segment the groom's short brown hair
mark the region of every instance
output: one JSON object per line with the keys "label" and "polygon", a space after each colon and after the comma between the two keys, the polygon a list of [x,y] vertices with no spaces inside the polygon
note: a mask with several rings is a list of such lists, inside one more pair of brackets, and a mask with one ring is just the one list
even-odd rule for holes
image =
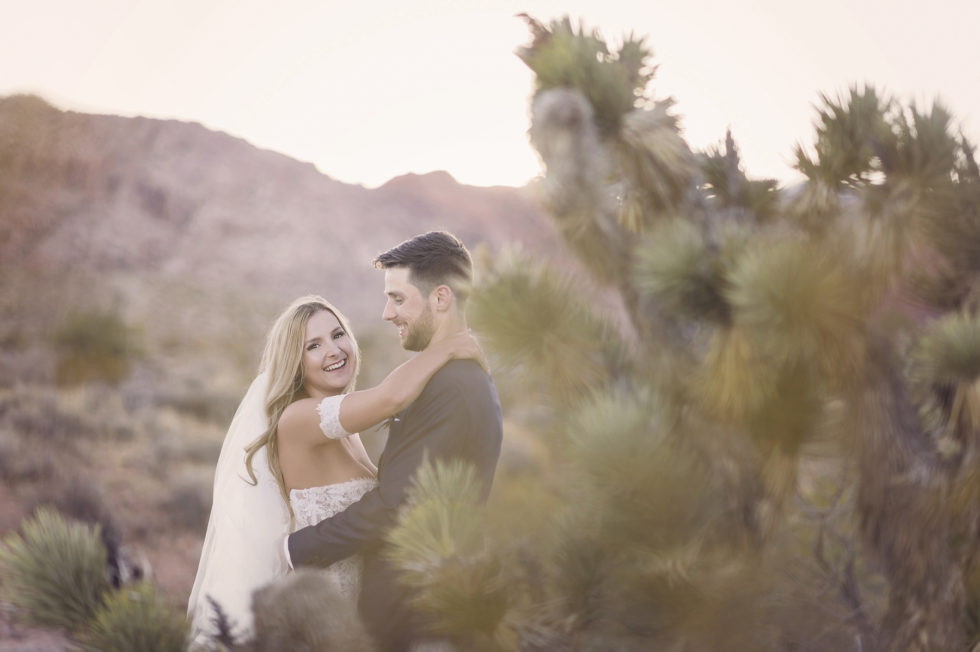
{"label": "groom's short brown hair", "polygon": [[469,251],[457,237],[445,231],[433,231],[415,236],[377,256],[374,261],[375,267],[382,269],[404,267],[409,269],[409,280],[425,294],[441,284],[449,285],[460,304],[464,303],[470,291],[472,283],[472,261]]}

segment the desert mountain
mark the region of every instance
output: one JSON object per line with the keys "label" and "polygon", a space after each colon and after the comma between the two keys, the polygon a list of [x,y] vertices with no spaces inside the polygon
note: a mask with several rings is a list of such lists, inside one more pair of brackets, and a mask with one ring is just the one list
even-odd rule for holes
{"label": "desert mountain", "polygon": [[545,255],[557,251],[555,233],[529,189],[462,186],[446,172],[396,177],[376,190],[339,182],[319,172],[315,167],[190,122],[64,112],[34,96],[0,97],[0,258],[2,265],[69,273],[80,270],[110,276],[133,274],[281,296],[285,300],[306,292],[322,293],[359,319],[379,308],[380,280],[369,263],[378,252],[414,234],[433,229],[447,229],[459,235],[472,250],[485,246],[492,252],[512,241]]}

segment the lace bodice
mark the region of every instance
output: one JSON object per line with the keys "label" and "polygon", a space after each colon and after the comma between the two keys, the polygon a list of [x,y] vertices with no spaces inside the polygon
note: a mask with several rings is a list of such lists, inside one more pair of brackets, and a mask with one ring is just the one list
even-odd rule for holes
{"label": "lace bodice", "polygon": [[[374,478],[362,478],[340,483],[305,489],[295,489],[290,491],[290,501],[294,514],[294,523],[296,529],[315,524],[338,513],[359,499],[378,484]],[[349,598],[356,598],[359,591],[360,581],[360,558],[352,557],[335,563],[328,568],[329,572],[336,573],[342,594]]]}
{"label": "lace bodice", "polygon": [[373,478],[362,478],[340,483],[305,489],[295,489],[290,491],[290,500],[294,512],[296,529],[312,525],[341,511],[351,504],[359,499],[368,491],[377,485],[377,481]]}

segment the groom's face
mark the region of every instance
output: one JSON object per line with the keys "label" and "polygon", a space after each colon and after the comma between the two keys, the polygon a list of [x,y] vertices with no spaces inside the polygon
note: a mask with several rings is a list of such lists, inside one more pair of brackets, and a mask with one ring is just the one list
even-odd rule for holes
{"label": "groom's face", "polygon": [[383,314],[383,319],[390,321],[398,328],[401,344],[407,351],[423,351],[429,344],[435,331],[435,322],[433,312],[429,302],[429,297],[424,296],[418,287],[409,281],[410,269],[401,267],[385,269],[385,291],[387,300]]}

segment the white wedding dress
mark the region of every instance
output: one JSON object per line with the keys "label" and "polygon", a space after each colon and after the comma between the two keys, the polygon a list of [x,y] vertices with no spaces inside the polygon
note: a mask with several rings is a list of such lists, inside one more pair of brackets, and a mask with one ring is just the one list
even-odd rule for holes
{"label": "white wedding dress", "polygon": [[[294,514],[294,530],[315,524],[338,513],[361,498],[366,492],[378,485],[374,478],[362,478],[341,483],[305,489],[295,489],[290,492],[290,500]],[[325,572],[334,574],[343,596],[356,601],[359,592],[361,563],[360,558],[355,556],[338,561],[327,568]]]}
{"label": "white wedding dress", "polygon": [[[217,632],[215,602],[231,624],[236,640],[249,639],[254,632],[251,605],[251,593],[290,572],[284,553],[284,539],[289,532],[316,523],[341,511],[378,484],[374,478],[364,478],[336,484],[290,491],[290,501],[294,515],[292,522],[276,481],[269,469],[265,448],[260,449],[253,458],[252,467],[258,482],[249,482],[244,463],[244,448],[258,437],[265,428],[264,398],[268,382],[268,374],[262,373],[253,382],[237,411],[224,441],[215,472],[213,503],[198,570],[188,603],[188,616],[191,626],[190,650],[205,649]],[[344,596],[356,601],[360,583],[360,561],[356,556],[331,565],[326,572],[334,574]],[[340,425],[339,408],[342,396],[325,398],[317,407],[321,417],[321,429],[328,438],[349,437]]]}

